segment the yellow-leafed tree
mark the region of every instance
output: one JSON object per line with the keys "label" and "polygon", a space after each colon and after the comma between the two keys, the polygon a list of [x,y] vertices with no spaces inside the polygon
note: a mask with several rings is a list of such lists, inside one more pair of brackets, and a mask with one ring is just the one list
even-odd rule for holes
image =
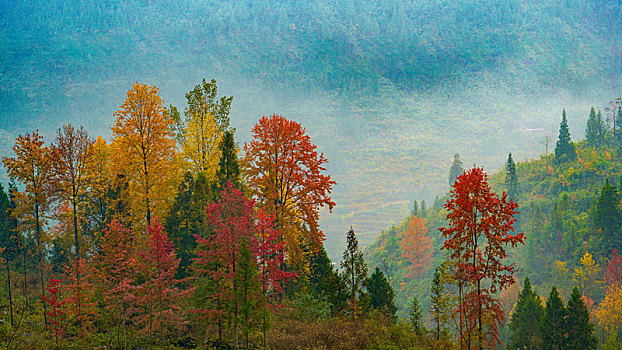
{"label": "yellow-leafed tree", "polygon": [[176,186],[178,169],[175,163],[175,144],[171,130],[172,121],[168,116],[157,87],[136,82],[128,92],[126,100],[114,114],[117,118],[115,124],[111,129],[113,133],[112,152],[112,165],[117,178],[122,178],[127,180],[130,211],[133,216],[132,220],[135,227],[143,228],[150,224],[154,216],[163,217],[168,211],[168,203],[172,202]]}
{"label": "yellow-leafed tree", "polygon": [[573,281],[579,286],[581,293],[589,297],[593,298],[600,287],[601,282],[599,280],[600,272],[600,268],[597,263],[593,260],[592,255],[587,251],[580,260],[581,266],[575,269],[573,277]]}
{"label": "yellow-leafed tree", "polygon": [[188,165],[190,171],[195,178],[202,171],[210,183],[215,180],[221,153],[219,147],[223,134],[220,132],[214,116],[203,108],[198,108],[189,111],[184,126],[184,139],[182,147],[183,156]]}

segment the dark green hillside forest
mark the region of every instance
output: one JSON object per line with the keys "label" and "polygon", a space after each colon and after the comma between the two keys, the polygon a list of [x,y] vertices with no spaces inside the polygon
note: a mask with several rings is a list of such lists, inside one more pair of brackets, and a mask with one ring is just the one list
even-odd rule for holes
{"label": "dark green hillside forest", "polygon": [[159,86],[166,101],[180,106],[189,87],[207,76],[218,79],[221,90],[236,97],[231,109],[232,123],[243,140],[249,140],[249,131],[258,115],[280,113],[305,124],[331,162],[327,165],[340,185],[333,194],[339,204],[332,215],[323,215],[322,224],[328,233],[327,250],[334,261],[344,247],[341,233],[354,219],[363,244],[371,244],[380,230],[409,211],[413,198],[425,198],[431,203],[436,194],[446,192],[445,172],[452,155],[465,148],[472,151],[462,157],[468,166],[475,162],[497,170],[508,151],[513,150],[517,159],[527,159],[543,152],[545,136],[552,138],[556,127],[556,109],[565,104],[572,126],[583,120],[584,109],[593,103],[603,108],[619,86],[622,61],[618,42],[622,31],[620,2],[613,0],[583,1],[364,1],[359,3],[324,1],[119,1],[17,1],[0,1],[0,148],[3,154],[11,150],[13,139],[26,130],[40,129],[43,135],[52,138],[60,120],[83,126],[108,138],[112,112],[123,102],[120,97],[135,80]]}

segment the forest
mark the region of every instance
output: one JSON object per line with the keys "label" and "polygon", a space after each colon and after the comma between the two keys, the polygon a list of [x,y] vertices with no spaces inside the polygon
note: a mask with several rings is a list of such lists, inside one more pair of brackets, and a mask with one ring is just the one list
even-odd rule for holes
{"label": "forest", "polygon": [[229,119],[232,96],[219,96],[216,80],[204,80],[187,93],[184,108],[164,104],[157,87],[135,82],[116,112],[111,138],[92,137],[83,126],[60,125],[54,139],[46,142],[37,130],[17,137],[11,154],[2,157],[10,182],[0,193],[2,270],[0,339],[7,348],[27,349],[38,348],[208,348],[465,349],[616,349],[622,345],[620,336],[622,295],[622,212],[618,188],[622,179],[622,100],[614,99],[606,111],[590,110],[584,140],[573,143],[564,109],[554,152],[535,161],[515,163],[510,153],[503,171],[489,176],[481,166],[465,169],[457,153],[448,174],[450,192],[436,199],[431,207],[415,202],[411,213],[399,226],[382,233],[374,244],[363,250],[353,229],[344,227],[345,251],[335,267],[322,244],[326,238],[319,225],[320,210],[331,211],[336,204],[330,195],[337,184],[326,170],[327,160],[301,124],[276,114],[261,117],[251,129],[252,139],[239,146]]}

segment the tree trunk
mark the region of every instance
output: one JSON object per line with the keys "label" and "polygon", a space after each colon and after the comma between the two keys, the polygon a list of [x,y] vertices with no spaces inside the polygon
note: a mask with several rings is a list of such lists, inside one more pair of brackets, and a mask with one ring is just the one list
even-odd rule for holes
{"label": "tree trunk", "polygon": [[12,301],[11,280],[10,273],[10,268],[8,262],[6,263],[7,275],[8,297],[9,299],[10,319],[11,325],[13,328],[14,324],[13,310]]}
{"label": "tree trunk", "polygon": [[[41,295],[45,297],[45,292],[43,276],[43,255],[41,251],[41,228],[39,216],[39,206],[38,201],[35,201],[35,211],[36,233],[36,243],[37,255],[39,262],[39,273],[41,289]],[[44,322],[46,326],[48,325],[47,318],[47,307],[46,303],[42,300],[44,315]]]}

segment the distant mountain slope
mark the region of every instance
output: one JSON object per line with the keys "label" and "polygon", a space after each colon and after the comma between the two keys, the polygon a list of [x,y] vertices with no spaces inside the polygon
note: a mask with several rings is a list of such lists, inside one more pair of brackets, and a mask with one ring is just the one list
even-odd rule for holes
{"label": "distant mountain slope", "polygon": [[[540,159],[517,163],[517,173],[520,187],[519,208],[520,214],[516,228],[525,234],[526,244],[517,248],[509,248],[509,262],[517,263],[517,276],[520,282],[527,276],[540,295],[546,295],[555,284],[566,298],[569,294],[573,284],[572,271],[580,265],[580,258],[588,250],[600,266],[607,266],[611,252],[601,252],[602,233],[594,228],[593,217],[600,192],[607,180],[619,189],[622,184],[622,146],[610,144],[597,148],[589,146],[584,140],[577,144],[578,158],[575,162],[555,164],[554,154],[542,155]],[[418,279],[406,278],[409,262],[404,258],[400,241],[412,214],[403,219],[399,225],[385,229],[365,251],[365,257],[370,270],[378,266],[388,274],[396,293],[396,304],[403,313],[414,295],[419,299],[424,310],[429,306],[429,289],[434,267],[439,265],[444,258],[441,248],[444,241],[438,229],[446,225],[444,205],[449,195],[444,193],[426,213],[425,220],[428,236],[432,238],[434,261],[426,272]],[[490,174],[489,181],[494,193],[501,194],[504,190],[505,169]],[[589,296],[599,303],[603,295],[601,290]],[[572,272],[563,275],[557,268],[562,265]]]}
{"label": "distant mountain slope", "polygon": [[335,258],[342,249],[346,230],[352,223],[365,244],[371,243],[379,231],[396,217],[404,216],[414,198],[427,198],[446,189],[445,178],[452,154],[459,151],[465,160],[497,168],[507,151],[518,149],[517,159],[525,159],[541,152],[543,135],[523,130],[540,128],[543,133],[554,134],[561,105],[567,108],[574,135],[583,134],[583,125],[572,126],[593,102],[602,105],[619,94],[622,68],[622,5],[616,0],[579,1],[508,0],[414,1],[373,0],[365,1],[280,1],[46,0],[20,1],[0,0],[0,153],[7,154],[16,135],[38,128],[48,137],[62,123],[84,124],[92,133],[108,135],[113,111],[120,105],[133,80],[159,85],[166,101],[183,107],[184,93],[203,78],[218,78],[221,93],[234,96],[232,123],[238,130],[238,141],[248,141],[250,127],[262,114],[281,113],[302,123],[331,162],[329,169],[339,183],[334,194],[337,205],[335,214],[322,219],[330,255]]}

